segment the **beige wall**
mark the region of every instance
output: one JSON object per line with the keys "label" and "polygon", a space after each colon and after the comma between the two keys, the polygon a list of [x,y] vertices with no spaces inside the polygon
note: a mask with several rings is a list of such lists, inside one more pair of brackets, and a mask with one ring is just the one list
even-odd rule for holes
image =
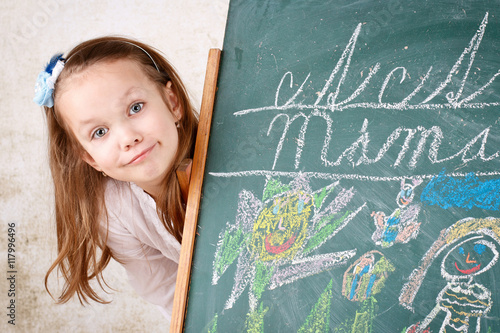
{"label": "beige wall", "polygon": [[[113,302],[107,305],[93,304],[82,308],[76,299],[66,305],[56,305],[44,290],[43,279],[46,271],[55,257],[56,252],[51,185],[46,156],[46,130],[42,112],[32,101],[36,76],[51,56],[58,51],[66,52],[76,44],[90,38],[108,34],[116,34],[130,36],[150,44],[161,50],[176,67],[194,97],[195,104],[199,106],[208,51],[212,46],[221,48],[229,0],[117,0],[107,1],[87,0],[83,1],[57,0],[0,0],[0,52],[2,63],[0,67],[0,154],[1,158],[0,179],[0,285],[0,332],[168,332],[168,323],[154,306],[147,304],[136,296],[127,283],[124,271],[118,264],[112,263],[105,272],[105,279],[117,290],[107,297]],[[7,276],[8,223],[15,223],[16,328],[7,323],[9,281],[3,276]],[[55,286],[57,282],[55,276],[50,283]]]}

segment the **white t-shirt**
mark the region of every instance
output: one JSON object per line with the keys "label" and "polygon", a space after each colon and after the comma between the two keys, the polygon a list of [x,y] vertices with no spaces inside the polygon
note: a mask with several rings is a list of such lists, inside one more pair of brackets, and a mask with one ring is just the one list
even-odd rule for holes
{"label": "white t-shirt", "polygon": [[[172,311],[176,278],[181,246],[179,242],[167,231],[157,215],[155,201],[136,184],[109,179],[106,186],[105,199],[109,222],[107,243],[115,258],[119,259],[126,270],[130,283],[139,295],[149,302],[158,305],[162,313],[170,320]],[[105,232],[106,224],[103,220],[101,231]]]}

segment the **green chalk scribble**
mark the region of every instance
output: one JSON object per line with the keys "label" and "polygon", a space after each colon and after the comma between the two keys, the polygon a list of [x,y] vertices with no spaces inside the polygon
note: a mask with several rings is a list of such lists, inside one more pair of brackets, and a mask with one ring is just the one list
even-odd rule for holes
{"label": "green chalk scribble", "polygon": [[343,216],[332,222],[330,220],[338,214],[330,215],[324,219],[331,219],[326,223],[330,223],[325,225],[322,219],[318,225],[324,225],[322,229],[315,234],[308,242],[306,247],[303,252],[305,254],[309,253],[315,249],[338,228],[351,212],[346,211]]}
{"label": "green chalk scribble", "polygon": [[374,319],[377,307],[377,302],[374,297],[370,297],[362,302],[360,309],[356,311],[354,322],[352,328],[351,333],[371,333],[372,331],[373,317]]}
{"label": "green chalk scribble", "polygon": [[264,317],[267,312],[269,309],[267,306],[264,310],[263,305],[262,303],[261,303],[258,309],[255,310],[248,314],[247,313],[247,318],[246,323],[247,333],[263,333],[264,331]]}
{"label": "green chalk scribble", "polygon": [[222,241],[222,245],[216,256],[214,266],[220,276],[221,275],[225,270],[238,256],[242,248],[242,244],[250,237],[244,235],[243,231],[239,228],[235,231],[230,231],[226,230]]}
{"label": "green chalk scribble", "polygon": [[331,306],[332,292],[333,280],[330,280],[329,284],[321,295],[302,327],[298,331],[297,333],[311,333],[328,332],[329,328],[330,304]]}
{"label": "green chalk scribble", "polygon": [[274,267],[268,266],[261,262],[256,262],[256,269],[255,278],[253,286],[253,290],[254,294],[258,300],[260,299],[262,294],[265,290],[272,276],[274,271]]}
{"label": "green chalk scribble", "polygon": [[336,187],[332,187],[329,189],[326,188],[328,187],[324,187],[321,192],[322,193],[315,193],[314,196],[314,206],[318,209],[320,209],[327,195],[331,193],[334,189]]}
{"label": "green chalk scribble", "polygon": [[265,187],[262,200],[263,202],[270,198],[271,198],[277,195],[290,190],[291,189],[289,185],[285,185],[281,183],[279,179],[270,179],[267,183]]}
{"label": "green chalk scribble", "polygon": [[215,314],[214,318],[212,320],[209,324],[211,327],[209,327],[208,332],[209,333],[217,333],[217,328],[218,314]]}

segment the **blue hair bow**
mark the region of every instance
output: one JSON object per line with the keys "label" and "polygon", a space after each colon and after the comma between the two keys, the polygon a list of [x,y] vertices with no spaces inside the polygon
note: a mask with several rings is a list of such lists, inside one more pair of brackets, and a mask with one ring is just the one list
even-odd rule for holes
{"label": "blue hair bow", "polygon": [[50,60],[48,64],[44,70],[38,75],[35,87],[35,93],[34,102],[40,106],[53,107],[54,103],[53,96],[54,86],[57,79],[64,67],[64,61],[63,54],[55,54]]}

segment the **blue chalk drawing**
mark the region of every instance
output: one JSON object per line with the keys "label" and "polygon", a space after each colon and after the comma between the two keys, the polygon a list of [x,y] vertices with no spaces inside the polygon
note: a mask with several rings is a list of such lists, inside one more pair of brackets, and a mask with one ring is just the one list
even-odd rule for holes
{"label": "blue chalk drawing", "polygon": [[444,209],[455,207],[470,209],[476,207],[488,210],[500,211],[500,179],[495,179],[484,181],[480,181],[474,173],[467,174],[465,178],[459,179],[453,177],[445,174],[445,170],[443,170],[428,183],[421,195],[421,202],[428,205],[437,205]]}

